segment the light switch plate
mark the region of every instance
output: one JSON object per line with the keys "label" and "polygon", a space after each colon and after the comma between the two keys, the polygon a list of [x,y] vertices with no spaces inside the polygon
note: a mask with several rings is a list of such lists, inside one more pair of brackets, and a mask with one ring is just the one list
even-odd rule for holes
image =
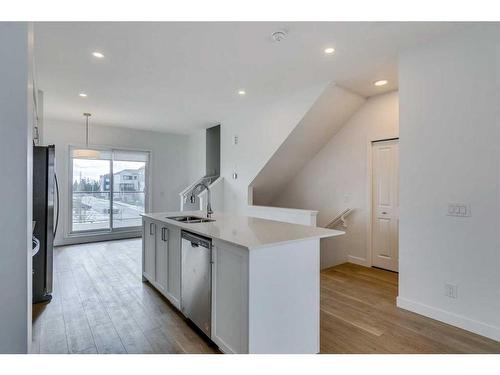
{"label": "light switch plate", "polygon": [[445,295],[450,298],[454,298],[454,299],[458,298],[458,286],[455,284],[450,283],[446,283],[445,286]]}
{"label": "light switch plate", "polygon": [[463,203],[448,203],[447,210],[447,216],[464,217],[470,217],[471,215],[471,209],[469,204]]}

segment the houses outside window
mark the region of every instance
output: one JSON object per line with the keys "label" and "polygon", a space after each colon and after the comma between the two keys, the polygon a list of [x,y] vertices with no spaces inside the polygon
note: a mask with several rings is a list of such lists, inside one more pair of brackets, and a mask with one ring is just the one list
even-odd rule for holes
{"label": "houses outside window", "polygon": [[148,185],[147,175],[149,160],[149,152],[108,149],[98,149],[92,150],[71,148],[71,168],[72,184],[70,197],[71,213],[70,233],[75,234],[86,232],[107,232],[139,229],[142,223],[140,214],[145,212],[147,207]]}

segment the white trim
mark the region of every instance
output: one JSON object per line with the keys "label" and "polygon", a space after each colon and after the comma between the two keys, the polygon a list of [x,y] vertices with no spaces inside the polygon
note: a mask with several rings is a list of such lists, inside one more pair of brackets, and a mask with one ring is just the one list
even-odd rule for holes
{"label": "white trim", "polygon": [[500,342],[500,327],[494,326],[459,315],[437,308],[430,306],[398,296],[397,299],[397,306],[400,308],[449,324],[463,329],[489,338]]}
{"label": "white trim", "polygon": [[[368,216],[367,219],[367,241],[366,257],[364,260],[366,266],[371,268],[372,264],[372,226],[373,204],[373,185],[372,187],[373,169],[372,161],[373,155],[373,140],[368,140],[367,145],[367,184],[366,191],[367,197],[366,201],[368,206],[367,209]],[[351,258],[350,256],[347,258]]]}
{"label": "white trim", "polygon": [[293,213],[301,213],[306,215],[310,215],[312,217],[317,215],[319,211],[315,210],[299,209],[282,207],[268,206],[252,205],[248,208],[261,209],[267,210],[268,209],[275,211],[279,211]]}
{"label": "white trim", "polygon": [[351,255],[348,255],[348,262],[351,263],[356,264],[367,267],[371,267],[371,262],[370,262],[365,258],[363,258]]}
{"label": "white trim", "polygon": [[298,209],[290,208],[267,206],[249,205],[247,208],[247,215],[264,219],[281,221],[305,225],[316,226],[317,224],[317,216],[319,211],[313,210]]}

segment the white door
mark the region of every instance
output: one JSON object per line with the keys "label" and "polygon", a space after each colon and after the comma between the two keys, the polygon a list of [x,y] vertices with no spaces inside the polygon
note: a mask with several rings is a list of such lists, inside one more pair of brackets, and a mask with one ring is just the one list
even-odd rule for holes
{"label": "white door", "polygon": [[398,272],[398,242],[399,220],[399,140],[388,141],[374,142],[372,146],[372,266]]}

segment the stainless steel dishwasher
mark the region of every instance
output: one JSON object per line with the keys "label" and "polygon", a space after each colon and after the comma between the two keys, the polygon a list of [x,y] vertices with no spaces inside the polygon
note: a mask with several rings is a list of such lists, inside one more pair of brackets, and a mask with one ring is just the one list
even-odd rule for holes
{"label": "stainless steel dishwasher", "polygon": [[212,253],[212,248],[211,239],[188,232],[182,230],[182,259],[181,282],[181,312],[189,319],[209,337],[211,337],[211,309]]}

